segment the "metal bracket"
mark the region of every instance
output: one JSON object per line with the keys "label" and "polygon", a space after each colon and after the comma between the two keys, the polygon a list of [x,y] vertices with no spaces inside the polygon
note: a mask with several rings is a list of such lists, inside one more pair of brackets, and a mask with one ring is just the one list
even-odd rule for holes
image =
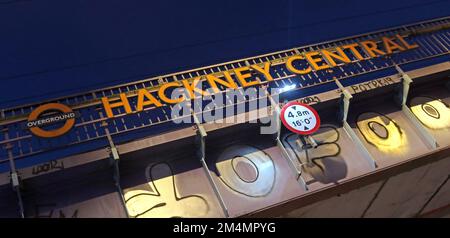
{"label": "metal bracket", "polygon": [[398,104],[399,102],[400,106],[406,105],[406,103],[409,91],[410,85],[413,81],[410,76],[405,73],[398,65],[395,65],[395,69],[398,71],[402,78],[402,84],[399,86],[401,87],[398,93],[399,93],[397,96]]}
{"label": "metal bracket", "polygon": [[311,135],[308,135],[304,137],[307,142],[309,142],[309,143],[313,148],[317,148],[318,146],[317,142],[316,141]]}
{"label": "metal bracket", "polygon": [[[12,145],[8,143],[7,145],[6,143],[5,149],[7,150],[9,163],[10,165],[10,169],[11,183],[13,191],[15,191],[17,196],[19,209],[19,214],[21,218],[25,218],[24,211],[23,201],[22,198],[20,184],[20,177],[18,174],[16,169],[12,151]],[[9,136],[7,127],[3,131],[5,140],[9,140]]]}
{"label": "metal bracket", "polygon": [[104,121],[103,121],[101,125],[103,127],[104,127],[105,132],[109,145],[110,153],[111,165],[113,165],[119,161],[120,159],[119,153],[117,148],[115,145],[111,135],[107,126],[108,126],[108,122]]}
{"label": "metal bracket", "polygon": [[350,104],[350,99],[354,98],[353,97],[348,91],[339,81],[340,80],[335,79],[335,82],[341,91],[341,95],[340,114],[341,112],[339,120],[340,118],[344,130],[351,139],[367,161],[372,169],[375,169],[377,166],[376,161],[375,161],[370,153],[359,138],[354,131],[350,126],[347,121],[349,108]]}
{"label": "metal bracket", "polygon": [[[318,145],[315,139],[310,135],[303,136],[299,135],[298,137],[298,141],[297,139],[296,142],[299,148],[303,148],[303,145],[307,145],[308,144],[312,146],[312,148],[317,148],[318,146]],[[312,165],[312,161],[308,155],[307,157],[306,164],[302,164],[302,166],[310,166]]]}
{"label": "metal bracket", "polygon": [[11,172],[11,179],[13,188],[16,189],[20,186],[19,182],[19,178],[17,172]]}
{"label": "metal bracket", "polygon": [[437,142],[436,140],[430,132],[425,128],[411,111],[406,104],[410,87],[410,85],[413,81],[410,76],[403,71],[398,65],[395,65],[396,70],[398,71],[402,78],[402,81],[401,88],[399,91],[398,99],[400,99],[402,112],[413,125],[416,129],[429,145],[432,149],[436,149],[437,147]]}
{"label": "metal bracket", "polygon": [[194,112],[191,112],[193,116],[194,121],[196,125],[196,129],[197,134],[196,139],[196,143],[199,151],[198,151],[197,155],[199,156],[201,164],[208,179],[219,202],[224,213],[225,217],[229,217],[229,213],[223,198],[212,176],[207,164],[205,160],[206,156],[206,140],[205,140],[207,135],[206,131],[202,125],[201,124],[197,116]]}
{"label": "metal bracket", "polygon": [[335,79],[335,82],[341,91],[340,107],[340,111],[338,121],[342,122],[347,121],[348,112],[350,103],[350,101],[353,97],[349,91],[341,84],[339,80]]}
{"label": "metal bracket", "polygon": [[287,161],[294,174],[295,174],[300,185],[306,191],[310,190],[309,189],[304,178],[303,179],[303,174],[301,169],[299,170],[295,164],[294,164],[292,159],[288,152],[284,146],[279,138],[276,139],[277,145],[277,146],[280,150],[283,156]]}

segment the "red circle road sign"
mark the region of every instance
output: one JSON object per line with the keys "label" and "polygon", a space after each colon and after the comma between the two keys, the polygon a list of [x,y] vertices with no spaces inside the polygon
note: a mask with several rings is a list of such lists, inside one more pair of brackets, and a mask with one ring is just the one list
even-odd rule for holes
{"label": "red circle road sign", "polygon": [[308,105],[296,102],[290,102],[282,107],[280,116],[283,123],[286,128],[295,133],[303,135],[307,135],[311,134],[315,132],[319,129],[320,125],[320,118],[316,110]]}

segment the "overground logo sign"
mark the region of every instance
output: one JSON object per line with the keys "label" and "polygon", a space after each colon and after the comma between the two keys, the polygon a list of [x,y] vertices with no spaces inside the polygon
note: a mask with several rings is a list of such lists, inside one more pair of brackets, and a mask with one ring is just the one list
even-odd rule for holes
{"label": "overground logo sign", "polygon": [[[76,114],[72,110],[71,108],[63,104],[57,103],[49,103],[40,106],[30,113],[28,120],[26,124],[27,128],[35,135],[40,137],[47,138],[57,137],[62,135],[66,133],[74,126]],[[64,122],[62,126],[55,128],[47,129],[43,129],[43,127],[60,123]]]}

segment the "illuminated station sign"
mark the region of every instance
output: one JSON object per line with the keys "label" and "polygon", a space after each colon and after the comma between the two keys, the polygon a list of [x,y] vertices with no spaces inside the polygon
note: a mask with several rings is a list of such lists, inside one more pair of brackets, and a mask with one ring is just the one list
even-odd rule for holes
{"label": "illuminated station sign", "polygon": [[[450,96],[448,83],[450,36],[449,28],[450,20],[446,18],[286,50],[186,71],[155,77],[42,102],[2,110],[0,124],[0,185],[12,184],[20,199],[20,184],[39,178],[46,178],[62,190],[31,194],[20,208],[21,216],[36,217],[233,217],[261,214],[268,210],[279,216],[276,204],[287,203],[286,208],[309,193],[346,183],[357,183],[355,177],[376,176],[378,170],[395,167],[419,157],[448,150],[450,138]],[[112,168],[114,176],[107,183],[100,179],[103,173],[91,173],[95,168]],[[69,170],[81,173],[71,180],[64,177]],[[239,119],[228,122],[228,111]],[[0,216],[10,208],[0,206]],[[72,168],[86,168],[86,175]]]}
{"label": "illuminated station sign", "polygon": [[[261,64],[254,64],[220,72],[221,76],[217,76],[217,73],[203,75],[188,79],[184,79],[174,82],[162,83],[152,94],[152,90],[142,89],[137,90],[137,101],[134,111],[126,94],[121,92],[119,95],[114,95],[112,101],[106,97],[101,98],[107,117],[111,118],[114,116],[113,108],[122,107],[127,114],[143,111],[146,106],[160,107],[164,104],[176,104],[186,100],[195,98],[197,96],[207,96],[213,93],[219,93],[227,89],[233,89],[251,87],[269,82],[274,81],[272,66],[273,62],[269,61]],[[318,71],[330,69],[339,65],[342,66],[356,61],[367,60],[382,56],[389,55],[417,48],[420,46],[413,42],[410,43],[402,36],[398,34],[394,36],[384,36],[376,40],[367,40],[326,49],[307,51],[299,54],[295,54],[286,58],[284,67],[291,73],[295,75],[306,75]],[[167,95],[167,91],[182,87],[187,94],[175,99],[171,98]],[[205,82],[207,89],[198,86],[200,82]],[[263,77],[254,77],[259,74]]]}

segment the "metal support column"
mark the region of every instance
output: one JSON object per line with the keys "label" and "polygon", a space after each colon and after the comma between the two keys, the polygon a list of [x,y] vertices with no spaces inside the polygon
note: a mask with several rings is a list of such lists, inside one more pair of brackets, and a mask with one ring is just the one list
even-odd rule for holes
{"label": "metal support column", "polygon": [[297,178],[297,180],[302,188],[308,191],[309,189],[303,176],[302,166],[301,165],[300,170],[294,163],[295,160],[291,157],[281,141],[281,131],[282,129],[280,117],[281,109],[279,103],[274,100],[272,96],[265,87],[265,92],[267,95],[269,99],[270,103],[272,107],[272,116],[273,120],[275,120],[277,126],[276,139],[277,146],[280,150],[283,156],[287,161]]}
{"label": "metal support column", "polygon": [[[13,191],[15,191],[17,196],[19,209],[19,214],[21,218],[25,218],[24,210],[23,201],[20,188],[20,177],[17,172],[15,165],[14,158],[13,160],[12,145],[9,143],[5,145],[5,149],[7,150],[10,167],[10,171],[11,183]],[[4,130],[4,134],[5,140],[9,140],[9,136],[7,127]]]}
{"label": "metal support column", "polygon": [[225,217],[229,217],[229,213],[225,203],[221,194],[212,176],[207,164],[205,160],[206,156],[205,150],[206,146],[206,144],[205,139],[207,135],[206,131],[195,114],[196,113],[192,112],[193,118],[196,125],[196,129],[197,134],[196,139],[196,143],[198,147],[198,155],[203,168],[208,179],[218,200],[221,207],[224,213]]}
{"label": "metal support column", "polygon": [[120,198],[125,214],[129,217],[128,211],[126,207],[126,203],[124,197],[123,191],[120,184],[120,176],[119,163],[120,159],[119,152],[113,140],[109,130],[108,127],[108,122],[104,121],[103,121],[101,125],[103,128],[104,126],[105,133],[109,144],[109,148],[110,155],[109,159],[110,165],[113,169],[113,179],[116,187],[120,196]]}
{"label": "metal support column", "polygon": [[377,166],[376,161],[375,161],[370,153],[364,145],[363,143],[348,123],[347,121],[349,108],[350,104],[350,100],[352,99],[352,95],[348,91],[336,78],[335,82],[341,91],[340,115],[339,121],[340,120],[341,120],[343,127],[344,130],[351,139],[355,144],[356,146],[363,155],[363,156],[369,164],[372,169],[375,169]]}
{"label": "metal support column", "polygon": [[406,104],[410,87],[410,85],[413,81],[410,76],[403,71],[398,65],[395,65],[396,70],[398,71],[402,78],[401,88],[398,93],[397,98],[400,103],[401,108],[403,113],[408,119],[432,149],[437,149],[437,142],[435,138],[431,134],[421,123],[411,111]]}

